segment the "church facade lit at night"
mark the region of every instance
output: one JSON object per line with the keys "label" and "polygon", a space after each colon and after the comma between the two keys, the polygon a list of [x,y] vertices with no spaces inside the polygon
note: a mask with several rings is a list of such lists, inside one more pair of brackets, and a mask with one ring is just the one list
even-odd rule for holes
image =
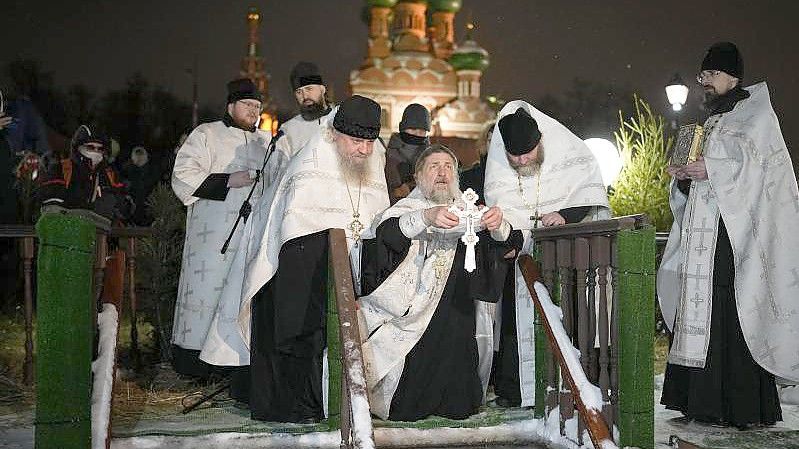
{"label": "church facade lit at night", "polygon": [[420,0],[368,0],[369,16],[369,29],[367,54],[361,66],[350,73],[350,86],[352,93],[372,98],[382,106],[381,136],[386,138],[397,129],[403,111],[408,104],[419,103],[431,110],[433,140],[471,140],[480,139],[487,127],[495,118],[495,112],[480,96],[481,75],[489,64],[489,53],[471,39],[471,24],[464,43],[456,44],[454,37],[454,19],[461,6],[461,0],[426,1]]}

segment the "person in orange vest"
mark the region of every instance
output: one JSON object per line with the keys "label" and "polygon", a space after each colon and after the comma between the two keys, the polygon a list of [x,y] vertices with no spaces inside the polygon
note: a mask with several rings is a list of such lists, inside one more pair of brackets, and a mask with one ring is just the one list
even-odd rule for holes
{"label": "person in orange vest", "polygon": [[58,204],[66,208],[90,210],[113,221],[126,222],[133,212],[133,205],[127,193],[126,186],[120,181],[120,177],[108,162],[109,140],[104,136],[92,131],[83,124],[73,137],[70,156],[52,163],[41,178],[38,195],[42,205]]}

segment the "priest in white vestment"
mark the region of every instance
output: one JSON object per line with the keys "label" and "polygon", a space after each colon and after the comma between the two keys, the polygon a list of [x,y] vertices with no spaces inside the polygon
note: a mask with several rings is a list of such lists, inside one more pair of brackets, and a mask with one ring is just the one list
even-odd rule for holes
{"label": "priest in white vestment", "polygon": [[[203,345],[221,294],[230,267],[238,250],[243,228],[240,224],[225,255],[220,252],[256,177],[256,170],[261,170],[271,135],[256,128],[262,98],[255,85],[247,78],[228,83],[227,110],[222,120],[203,124],[195,128],[178,150],[172,175],[172,189],[187,208],[185,240],[172,334],[173,360],[176,371],[182,374],[202,376],[207,375],[209,367],[198,360],[199,352]],[[263,179],[255,189],[252,200],[257,201],[264,190]]]}
{"label": "priest in white vestment", "polygon": [[295,65],[290,74],[290,83],[296,100],[301,111],[288,121],[282,124],[280,128],[284,133],[284,138],[278,141],[277,149],[290,157],[300,151],[322,128],[322,119],[332,110],[326,99],[326,88],[319,70],[317,66],[310,62],[301,61]]}
{"label": "priest in white vestment", "polygon": [[201,356],[202,360],[219,365],[250,365],[250,386],[249,405],[253,419],[284,422],[314,423],[323,418],[325,387],[323,381],[328,264],[328,229],[338,228],[345,229],[355,277],[359,276],[361,239],[369,236],[369,223],[389,205],[383,170],[385,150],[376,140],[380,130],[380,107],[373,100],[354,95],[325,117],[322,131],[294,156],[278,182],[270,186],[246,227],[247,244],[236,257]]}
{"label": "priest in white vestment", "polygon": [[[609,205],[598,163],[584,142],[561,124],[524,101],[517,100],[507,103],[500,112],[490,141],[485,174],[485,188],[486,204],[499,206],[514,229],[522,230],[525,241],[522,253],[531,254],[533,249],[532,230],[536,227],[610,218]],[[533,406],[535,393],[534,308],[531,297],[519,269],[515,266],[515,273],[509,273],[498,310],[499,348],[494,365],[494,383],[497,404],[501,406]]]}
{"label": "priest in white vestment", "polygon": [[685,166],[669,166],[673,178],[669,200],[674,220],[657,277],[657,292],[665,322],[673,333],[661,401],[667,408],[680,411],[690,418],[711,423],[746,428],[752,425],[770,425],[782,419],[776,382],[799,383],[799,261],[799,234],[794,230],[799,220],[799,194],[791,160],[765,82],[742,88],[743,61],[735,44],[724,42],[713,45],[707,52],[698,78],[705,93],[705,109],[711,114],[704,123],[703,156]]}
{"label": "priest in white vestment", "polygon": [[[484,396],[478,369],[478,350],[475,335],[475,301],[496,302],[507,270],[501,258],[508,251],[521,249],[522,237],[502,217],[501,208],[483,206],[480,218],[470,219],[457,213],[467,206],[458,187],[456,156],[442,145],[434,145],[421,152],[415,166],[416,188],[384,213],[374,224],[376,249],[372,259],[364,261],[364,296],[359,299],[365,369],[372,413],[384,419],[414,421],[433,415],[461,420],[477,412]],[[472,220],[478,241],[471,251],[464,243],[467,220]],[[471,259],[475,265],[465,265]]]}

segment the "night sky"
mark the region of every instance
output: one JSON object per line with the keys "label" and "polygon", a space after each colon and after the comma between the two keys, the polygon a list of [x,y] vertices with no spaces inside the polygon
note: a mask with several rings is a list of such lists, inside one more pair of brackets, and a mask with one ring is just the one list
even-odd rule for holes
{"label": "night sky", "polygon": [[[766,80],[789,147],[799,145],[799,83],[796,79],[799,57],[796,33],[799,3],[791,0],[771,1],[707,0],[703,1],[607,0],[534,1],[530,0],[466,0],[457,18],[457,41],[463,38],[464,24],[470,15],[478,27],[474,38],[491,53],[491,64],[483,78],[483,94],[495,94],[507,100],[521,98],[534,102],[545,94],[562,95],[577,77],[638,92],[658,110],[668,112],[663,86],[677,70],[692,88],[685,120],[694,114],[702,92],[693,81],[707,46],[719,40],[736,41],[745,60],[745,84]],[[191,94],[191,78],[185,71],[196,54],[199,62],[200,103],[222,107],[225,82],[236,76],[246,45],[245,15],[249,5],[259,6],[262,14],[261,47],[272,80],[269,92],[280,108],[289,109],[294,106],[287,79],[290,68],[299,60],[316,61],[339,99],[346,93],[350,70],[358,67],[366,52],[367,27],[361,20],[361,0],[205,1],[90,1],[4,0],[0,16],[0,65],[20,57],[38,60],[60,85],[84,84],[98,91],[124,86],[125,79],[136,71],[187,100]],[[796,162],[798,150],[791,149]]]}

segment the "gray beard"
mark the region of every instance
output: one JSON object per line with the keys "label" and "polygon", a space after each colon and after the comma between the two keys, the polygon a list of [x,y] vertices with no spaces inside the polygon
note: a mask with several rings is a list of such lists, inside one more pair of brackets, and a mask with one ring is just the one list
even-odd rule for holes
{"label": "gray beard", "polygon": [[512,166],[517,172],[520,176],[526,177],[533,176],[539,172],[540,166],[539,164],[535,162],[528,163],[530,164],[519,166]]}
{"label": "gray beard", "polygon": [[361,182],[366,181],[368,178],[369,159],[368,158],[361,164],[356,163],[351,159],[343,156],[339,153],[337,153],[338,157],[339,165],[345,177],[350,180]]}
{"label": "gray beard", "polygon": [[424,197],[436,205],[445,205],[449,204],[459,197],[460,195],[459,183],[457,179],[450,183],[447,190],[439,190],[425,183],[421,183],[418,185]]}

